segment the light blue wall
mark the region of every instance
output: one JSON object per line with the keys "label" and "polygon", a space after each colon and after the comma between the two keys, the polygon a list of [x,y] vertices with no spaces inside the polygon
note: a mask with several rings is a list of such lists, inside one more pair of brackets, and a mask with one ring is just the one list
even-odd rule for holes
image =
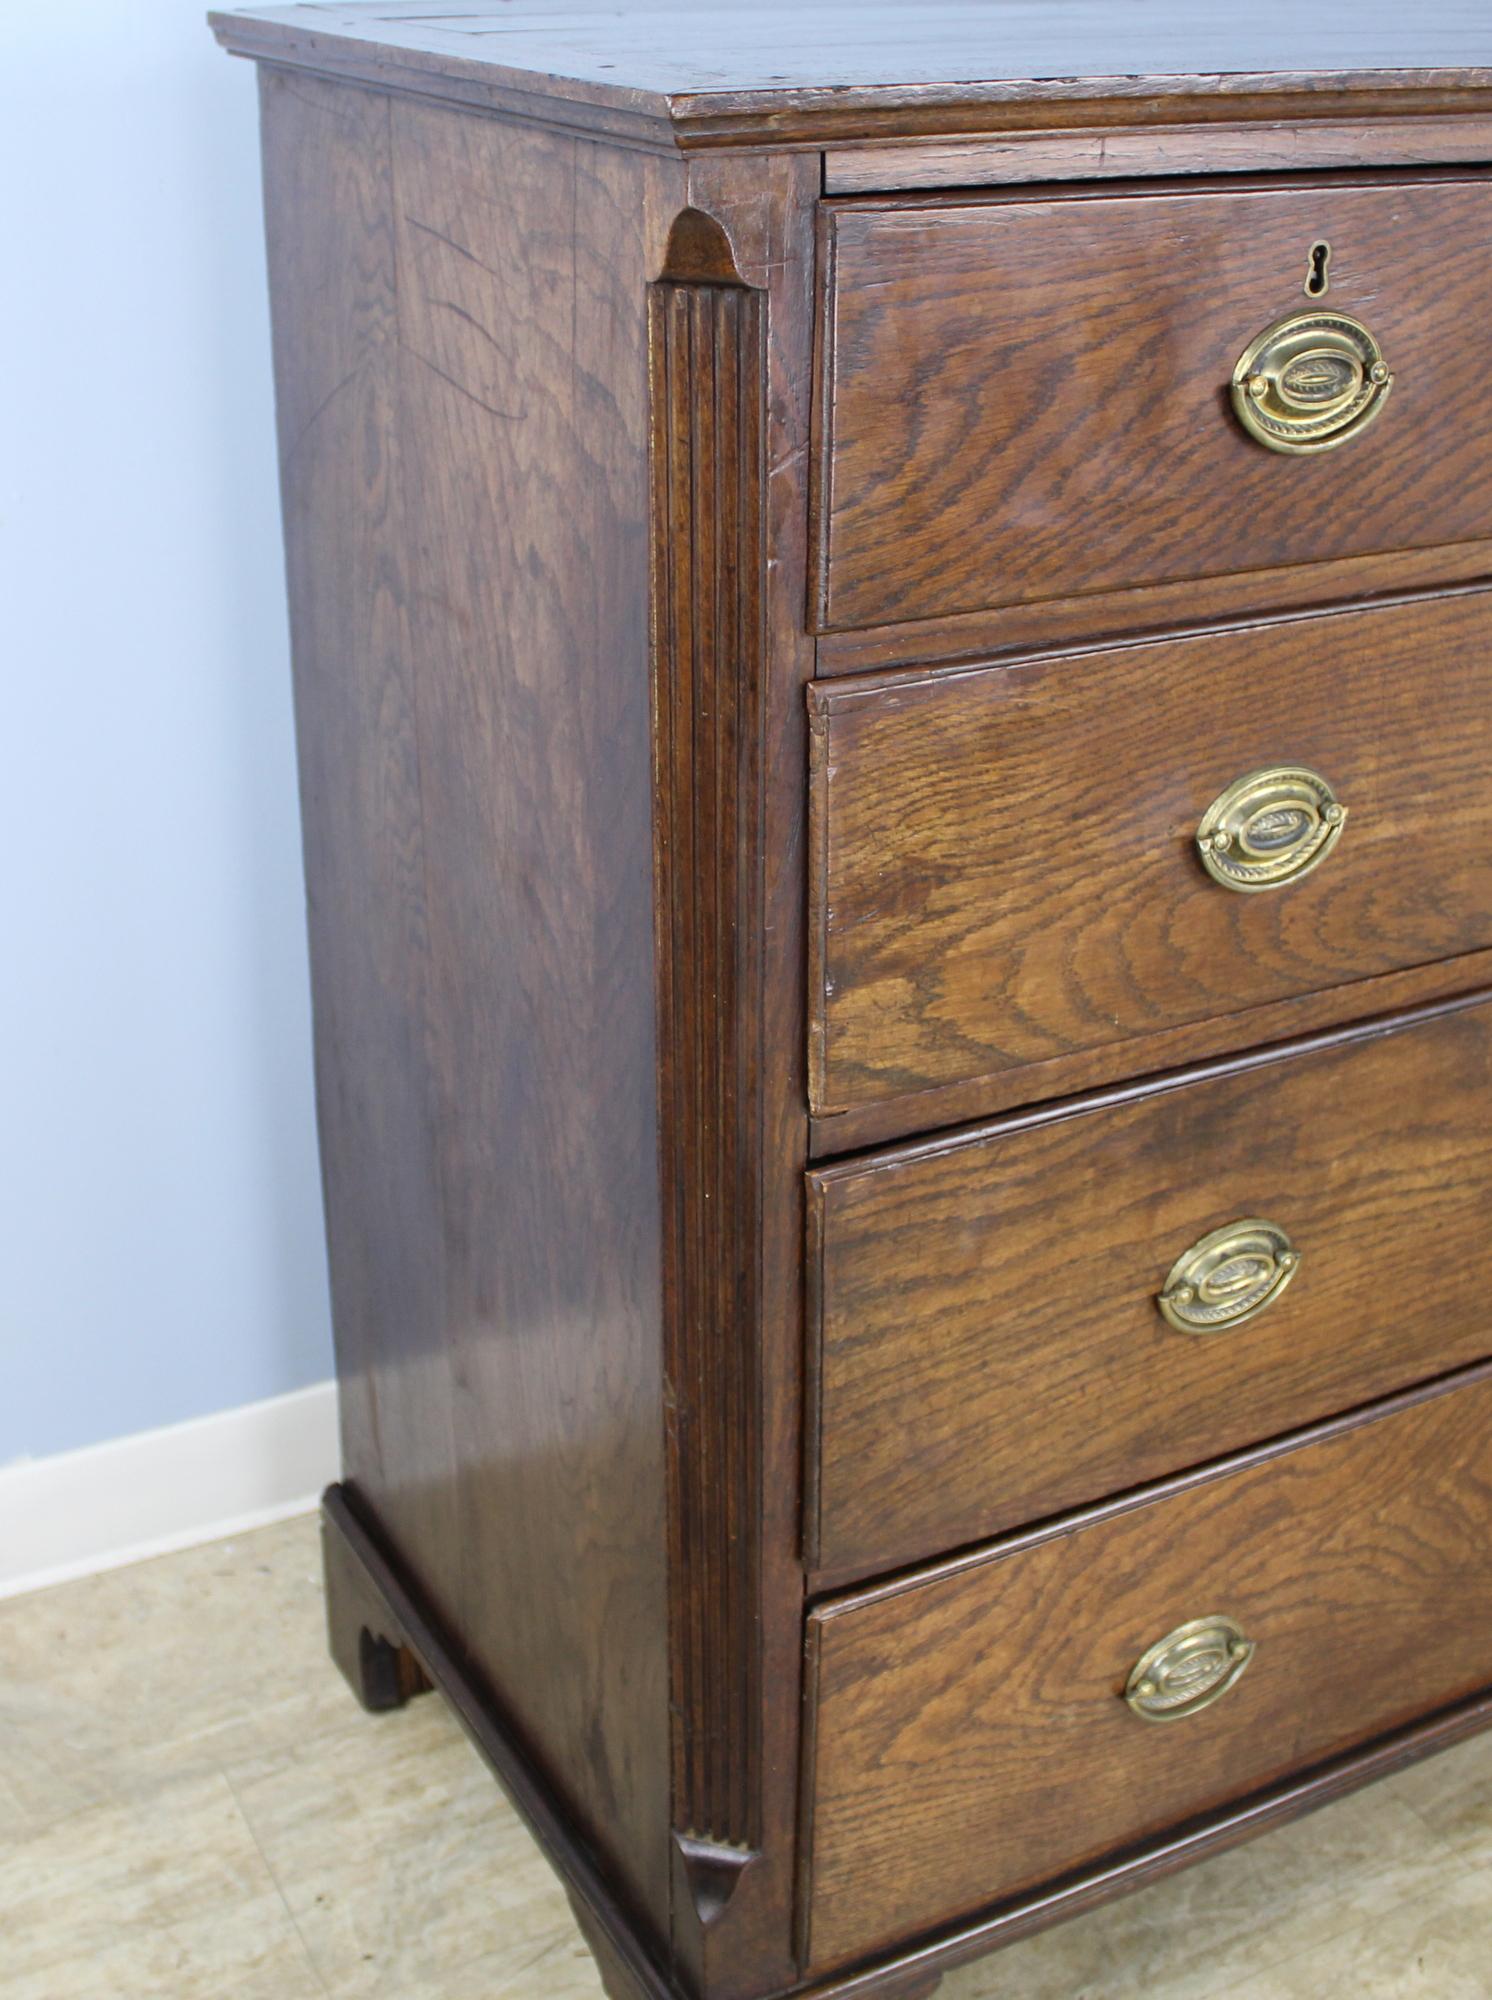
{"label": "light blue wall", "polygon": [[8,10],[0,110],[0,686],[3,690],[0,799],[0,1465],[209,1412],[324,1379],[332,1366],[312,1113],[306,956],[274,462],[253,71],[214,46],[195,0],[75,0]]}

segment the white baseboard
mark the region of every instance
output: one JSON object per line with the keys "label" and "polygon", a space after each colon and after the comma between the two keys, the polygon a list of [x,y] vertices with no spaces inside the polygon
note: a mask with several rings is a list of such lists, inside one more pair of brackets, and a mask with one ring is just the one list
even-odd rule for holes
{"label": "white baseboard", "polygon": [[284,1396],[76,1451],[0,1467],[0,1599],[284,1519],[313,1507],[325,1485],[338,1476],[339,1453],[336,1384],[329,1381]]}

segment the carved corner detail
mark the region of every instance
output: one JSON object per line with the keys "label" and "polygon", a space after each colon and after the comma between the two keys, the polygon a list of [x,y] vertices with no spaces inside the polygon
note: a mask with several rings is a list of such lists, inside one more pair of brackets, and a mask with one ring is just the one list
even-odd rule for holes
{"label": "carved corner detail", "polygon": [[714,284],[745,287],[733,244],[724,225],[701,209],[689,205],[678,212],[671,225],[659,283]]}
{"label": "carved corner detail", "polygon": [[675,1843],[681,1858],[692,1902],[702,1928],[707,1928],[721,1916],[729,1904],[744,1873],[758,1858],[756,1851],[706,1842],[675,1834]]}
{"label": "carved corner detail", "polygon": [[665,1287],[674,1815],[697,1909],[706,1923],[724,1908],[760,1835],[760,1656],[758,1618],[760,1436],[757,1245],[760,1202],[760,964],[758,936],[763,548],[765,297],[740,283],[724,232],[698,210],[675,219],[666,277],[650,287],[653,686],[656,808],[655,867]]}

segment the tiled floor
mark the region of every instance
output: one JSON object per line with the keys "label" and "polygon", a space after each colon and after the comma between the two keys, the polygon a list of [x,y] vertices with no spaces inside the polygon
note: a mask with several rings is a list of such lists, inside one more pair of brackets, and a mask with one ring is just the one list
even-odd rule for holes
{"label": "tiled floor", "polygon": [[[393,1717],[365,1718],[324,1658],[315,1527],[306,1520],[0,1605],[0,2000],[571,2000],[596,2000],[600,1989],[560,1889],[437,1700],[425,1699]],[[1317,2000],[1342,1995],[1430,2000],[1488,2000],[1492,1993],[1492,1736],[1126,1901],[949,1977],[941,2000]]]}

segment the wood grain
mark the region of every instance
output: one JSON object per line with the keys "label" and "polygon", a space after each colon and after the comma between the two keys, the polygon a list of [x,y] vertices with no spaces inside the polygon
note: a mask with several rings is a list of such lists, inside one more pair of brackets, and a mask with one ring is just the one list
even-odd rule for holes
{"label": "wood grain", "polygon": [[[810,1175],[818,1330],[812,1361],[818,1436],[811,1557],[823,1571],[867,1574],[979,1539],[1232,1451],[1492,1353],[1481,1251],[1492,1236],[1492,1008],[1484,1002],[1437,1009],[1178,1077],[1000,1121],[965,1137],[923,1143]],[[1253,1322],[1206,1338],[1183,1336],[1163,1321],[1155,1301],[1176,1258],[1211,1230],[1253,1215],[1285,1227],[1303,1260],[1290,1289]]]}
{"label": "wood grain", "polygon": [[1261,0],[1246,12],[1196,9],[1184,0],[1134,0],[1118,15],[1107,0],[1048,0],[1041,6],[933,3],[911,12],[894,0],[827,0],[763,17],[759,8],[720,4],[577,11],[572,0],[451,0],[434,11],[391,9],[380,0],[345,0],[336,5],[262,7],[209,17],[227,48],[281,65],[297,65],[492,111],[613,133],[633,143],[697,147],[785,146],[930,132],[993,132],[1021,126],[1260,121],[1492,109],[1492,34],[1477,0],[1429,0],[1409,18],[1379,0],[1321,0],[1307,21],[1288,0]]}
{"label": "wood grain", "polygon": [[[1374,1421],[1305,1436],[1286,1452],[1216,1471],[1200,1483],[989,1551],[939,1572],[820,1607],[809,1620],[814,1726],[809,1912],[809,1965],[817,1970],[1030,1887],[1258,1790],[1480,1689],[1492,1676],[1492,1576],[1485,1555],[1492,1510],[1492,1376],[1483,1368],[1439,1392],[1382,1407]],[[1219,1612],[1237,1619],[1259,1650],[1238,1686],[1205,1713],[1163,1726],[1141,1723],[1119,1699],[1132,1665],[1148,1646],[1185,1621]]]}
{"label": "wood grain", "polygon": [[[804,1594],[800,1540],[802,1529],[802,1165],[808,1144],[804,1071],[804,860],[806,733],[803,687],[814,673],[814,648],[801,620],[807,569],[806,516],[818,162],[808,155],[696,157],[687,168],[690,202],[728,236],[733,267],[760,302],[764,385],[760,543],[749,570],[762,595],[756,744],[737,744],[753,772],[736,863],[759,976],[735,989],[737,1002],[754,1017],[747,1040],[759,1051],[750,1099],[721,1105],[717,1123],[743,1135],[756,1160],[756,1318],[741,1368],[754,1371],[760,1407],[760,1455],[754,1516],[745,1527],[756,1535],[756,1627],[762,1699],[754,1716],[744,1714],[729,1685],[716,1687],[713,1700],[732,1703],[732,1725],[757,1763],[752,1785],[760,1818],[760,1849],[725,1907],[698,1924],[692,1887],[676,1891],[673,1934],[681,1981],[693,1991],[736,2000],[796,1983],[791,1931],[798,1841],[798,1738]],[[699,1019],[725,1034],[703,976],[697,976]],[[722,714],[741,714],[745,691],[721,686]],[[739,1318],[722,1322],[721,1338],[735,1338],[747,1329]],[[703,712],[694,719],[695,740],[705,741]]]}
{"label": "wood grain", "polygon": [[[812,645],[802,630],[814,208],[813,162],[757,160],[696,170],[696,192],[729,215],[751,284],[649,286],[689,205],[681,171],[639,155],[465,118],[314,79],[266,73],[272,235],[317,1009],[347,1465],[360,1504],[405,1561],[552,1786],[554,1800],[601,1858],[644,1933],[707,1974],[712,1992],[790,1983],[803,1580],[799,1556],[802,1168],[805,1145],[801,952],[805,725]],[[648,634],[651,550],[669,628],[653,659]],[[665,415],[656,513],[647,478],[653,415]],[[721,1856],[751,1865],[749,1892],[720,1894]]]}
{"label": "wood grain", "polygon": [[[1484,384],[1492,367],[1492,320],[1476,302],[1477,265],[1446,260],[1449,245],[1482,241],[1492,223],[1492,183],[1480,179],[1143,193],[831,208],[825,220],[833,269],[824,340],[830,377],[820,480],[822,624],[839,629],[1485,537],[1492,531],[1492,461],[1478,444],[1486,429]],[[1294,459],[1265,449],[1246,435],[1228,404],[1231,369],[1248,341],[1279,317],[1302,309],[1310,246],[1332,243],[1330,307],[1362,317],[1382,344],[1396,383],[1380,420],[1340,449]]]}
{"label": "wood grain", "polygon": [[758,844],[739,862],[757,942],[759,980],[736,991],[755,1018],[751,1034],[759,1054],[752,1105],[733,1114],[742,1126],[755,1119],[758,1169],[757,1323],[751,1335],[761,1418],[756,1555],[738,1543],[735,1559],[755,1562],[762,1701],[754,1725],[759,1767],[754,1783],[761,1817],[762,1847],[722,1911],[694,1930],[688,1921],[697,1906],[682,1888],[676,1897],[675,1939],[681,1980],[694,1992],[733,2000],[795,1985],[791,1916],[796,1878],[803,1577],[800,1554],[803,1166],[807,1143],[803,968],[806,721],[803,687],[813,674],[813,643],[805,631],[806,509],[818,167],[812,155],[698,156],[689,165],[689,200],[728,234],[734,267],[762,303],[765,384],[761,537],[744,588],[759,590],[762,641],[759,742],[741,748],[755,763],[755,818],[741,838]]}
{"label": "wood grain", "polygon": [[[437,1000],[429,936],[427,835],[422,812],[414,661],[400,589],[390,572],[405,533],[404,494],[389,445],[398,427],[398,302],[390,103],[322,80],[260,76],[278,425],[315,1025],[316,1087],[344,1456],[379,1499],[390,1541],[421,1554],[431,1598],[454,1613],[460,1602],[459,1498],[451,1471],[454,1390],[439,1355],[447,1322],[440,1185],[440,1082],[434,1041]],[[399,1381],[419,1383],[415,1393],[388,1394]]]}
{"label": "wood grain", "polygon": [[651,161],[312,80],[264,74],[271,250],[312,935],[321,1111],[348,1476],[519,1726],[533,1756],[635,1904],[666,1935],[670,1891],[666,1573],[649,690],[646,291]]}
{"label": "wood grain", "polygon": [[895,1974],[939,1968],[941,1974],[1088,1911],[1301,1818],[1366,1785],[1393,1775],[1492,1726],[1492,1695],[1477,1695],[1320,1765],[1106,1861],[1072,1873],[1035,1892],[980,1911],[930,1935],[922,1935],[867,1966],[820,1978],[800,1989],[796,2000],[871,2000]]}
{"label": "wood grain", "polygon": [[1212,1018],[1138,1040],[1079,1051],[991,1076],[902,1095],[810,1121],[810,1156],[823,1161],[905,1138],[918,1132],[958,1126],[1059,1097],[1120,1085],[1127,1078],[1165,1078],[1184,1065],[1259,1048],[1272,1049],[1287,1041],[1356,1021],[1371,1022],[1406,1008],[1475,993],[1492,982],[1492,949]]}
{"label": "wood grain", "polygon": [[[984,669],[816,687],[813,697],[813,1107],[827,1113],[1171,1029],[1492,945],[1492,804],[1479,777],[1492,753],[1492,719],[1482,675],[1492,599],[1476,592]],[[1326,775],[1352,816],[1336,850],[1306,879],[1260,895],[1223,890],[1199,866],[1192,837],[1209,802],[1237,776],[1279,762],[1303,762]]]}
{"label": "wood grain", "polygon": [[713,1908],[760,1839],[759,1736],[761,1677],[756,1563],[760,1468],[760,1373],[757,1349],[760,1206],[758,1005],[761,935],[755,896],[762,685],[760,570],[764,357],[762,296],[742,284],[665,282],[653,286],[650,303],[653,420],[656,841],[662,1146],[674,1165],[665,1217],[674,1827],[687,1837],[697,1897]]}
{"label": "wood grain", "polygon": [[828,195],[1076,180],[1097,181],[1158,175],[1288,172],[1381,165],[1484,164],[1492,154],[1492,124],[1483,118],[1440,115],[1434,118],[1293,120],[1289,125],[1221,131],[1208,125],[1013,133],[999,139],[881,142],[831,148],[824,155],[824,191]]}
{"label": "wood grain", "polygon": [[972,664],[1005,654],[1202,629],[1227,621],[1376,601],[1444,586],[1492,580],[1492,541],[1419,549],[1124,590],[816,635],[817,672],[822,678],[926,664]]}
{"label": "wood grain", "polygon": [[649,162],[612,151],[402,104],[393,110],[399,200],[401,469],[407,500],[407,601],[416,652],[432,954],[437,967],[448,1351],[456,1394],[455,1455],[461,1498],[464,1638],[645,1910],[662,1910],[668,1877],[658,1150],[653,960],[645,298]]}
{"label": "wood grain", "polygon": [[335,63],[342,40],[358,37],[385,49],[516,69],[613,91],[686,95],[724,91],[980,81],[1101,78],[1112,87],[1144,75],[1181,77],[1276,70],[1284,27],[1296,73],[1432,71],[1492,63],[1492,32],[1471,0],[1428,0],[1410,25],[1384,5],[1327,0],[1305,21],[1282,0],[1259,0],[1248,15],[1204,16],[1177,0],[1136,0],[1121,24],[1103,0],[1054,0],[1015,11],[995,5],[926,5],[913,21],[889,0],[824,0],[775,14],[768,32],[761,10],[744,4],[687,5],[675,0],[622,13],[586,11],[571,0],[442,0],[439,10],[394,10],[383,0],[345,0],[317,8],[313,24],[294,6],[254,8],[216,17],[225,32],[314,27],[325,39],[323,61]]}
{"label": "wood grain", "polygon": [[[1312,1804],[1486,1720],[1478,1699],[1449,1702],[1454,1632],[1337,1712],[1343,1754],[1290,1756],[1208,1791],[1209,1816],[1103,1835],[1118,1781],[1100,1765],[1095,1838],[1108,1843],[1055,1883],[1040,1843],[1074,1853],[1042,1799],[1024,1878],[990,1908],[990,1843],[904,1815],[853,1764],[899,1707],[912,1759],[878,1773],[913,1788],[963,1736],[988,1756],[979,1665],[903,1651],[899,1584],[812,1613],[815,1669],[827,1698],[804,1709],[805,1205],[823,1227],[827,1536],[819,1592],[888,1559],[850,1431],[868,1434],[896,1513],[897,1559],[1162,1473],[1162,1484],[917,1579],[917,1605],[965,1579],[1053,1566],[1053,1601],[1152,1609],[1124,1520],[1184,1510],[1174,1550],[1211,1546],[1211,1493],[1268,1525],[1245,1578],[1302,1640],[1271,1510],[1330,1490],[1346,1521],[1309,1577],[1346,1635],[1350,1674],[1366,1617],[1355,1581],[1374,1559],[1401,1611],[1388,1651],[1460,1575],[1473,1462],[1457,1434],[1270,1485],[1266,1456],[1175,1474],[1201,1392],[1140,1436],[1132,1398],[1114,1395],[1117,1428],[1055,1445],[1070,1395],[1026,1439],[1048,1470],[990,1500],[976,1429],[919,1518],[888,1400],[859,1358],[924,1332],[902,1375],[950,1437],[985,1411],[926,1327],[959,1327],[980,1390],[976,1329],[1018,1246],[1059,1290],[1081,1259],[1037,1230],[995,1160],[1088,1204],[1107,1269],[1139,1270],[1141,1196],[1094,1207],[1080,1145],[1150,1188],[1155,1240],[1199,1181],[1159,1176],[1167,1139],[1223,1184],[1256,1078],[1312,1079],[1282,1094],[1257,1169],[1310,1175],[1317,1243],[1351,1209],[1377,1221],[1395,1165],[1446,1256],[1349,1371],[1335,1320],[1229,1406],[1252,1426],[1286,1424],[1478,1350],[1461,1344],[1483,1222],[1478,1008],[1382,1040],[1271,1055],[804,1177],[808,1156],[1492,980],[1478,688],[1482,598],[1157,640],[1155,629],[1484,576],[1490,484],[1457,401],[1485,346],[1474,257],[1445,266],[1444,231],[1484,216],[1475,174],[1232,182],[1242,234],[1196,224],[1218,188],[1156,191],[1168,232],[1070,259],[1069,217],[1143,205],[1135,190],[838,203],[841,250],[856,230],[929,230],[953,318],[913,372],[938,397],[994,329],[1008,285],[997,253],[1053,216],[1047,273],[1120,346],[1168,328],[1179,344],[1232,285],[1294,303],[1298,220],[1316,200],[1349,223],[1338,282],[1448,414],[1332,508],[1289,510],[1234,563],[1182,555],[1217,491],[1152,457],[1181,501],[1068,538],[1093,572],[1058,578],[1016,502],[974,509],[979,550],[929,553],[923,531],[891,532],[853,628],[814,633],[810,539],[850,488],[811,492],[821,148],[919,134],[945,171],[1292,170],[1448,158],[1492,117],[1492,37],[1480,12],[1290,18],[1293,59],[1338,66],[1272,71],[1284,0],[1241,22],[1141,0],[1111,45],[1112,13],[1054,0],[1050,10],[837,3],[769,23],[737,4],[578,16],[567,0],[266,8],[215,24],[263,67],[271,268],[316,1006],[317,1064],[348,1481],[327,1500],[333,1651],[363,1696],[380,1706],[438,1686],[535,1828],[582,1915],[609,1990],[630,2000],[929,1992],[964,1957]],[[1190,813],[1286,718],[1290,752],[1327,761],[1355,816],[1331,871],[1247,926],[1197,900]],[[912,271],[880,288],[905,366],[931,312]],[[826,1928],[808,1968],[794,1911],[818,1839]],[[1414,1105],[1375,1149],[1360,1059]],[[962,656],[971,674],[887,674],[803,693],[815,675]],[[1386,1228],[1371,1267],[1407,1294],[1410,1255]],[[809,919],[823,995],[809,1120]],[[812,905],[806,783],[812,733],[821,893]],[[980,1204],[1001,1201],[1020,1229],[995,1253]],[[1456,302],[1459,345],[1409,367]],[[1341,548],[1304,547],[1302,523],[1344,520]],[[981,268],[948,272],[943,245],[979,240]],[[1073,76],[1123,44],[1123,75]],[[1113,1364],[1101,1327],[1082,1322],[1095,1367]],[[1049,807],[1076,779],[1090,819]],[[986,1584],[971,1579],[971,1625],[987,1622]]]}

